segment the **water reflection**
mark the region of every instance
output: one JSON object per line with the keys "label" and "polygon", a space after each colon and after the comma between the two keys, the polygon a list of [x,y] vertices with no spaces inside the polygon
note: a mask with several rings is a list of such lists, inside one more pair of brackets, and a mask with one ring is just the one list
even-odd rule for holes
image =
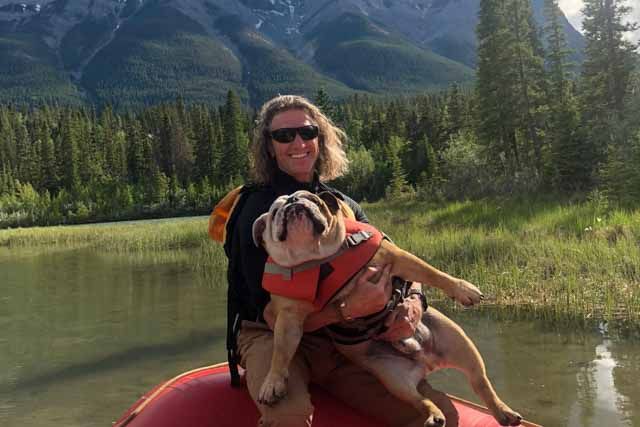
{"label": "water reflection", "polygon": [[[614,340],[600,334],[550,330],[534,322],[498,321],[477,317],[476,313],[464,311],[449,314],[460,323],[476,343],[486,362],[488,372],[498,392],[508,404],[530,419],[547,427],[587,427],[604,426],[621,427],[640,426],[640,387],[638,383],[640,364],[640,343]],[[451,371],[435,373],[430,379],[435,386],[473,401],[478,401],[463,376]]]}
{"label": "water reflection", "polygon": [[[225,294],[223,271],[203,275],[193,268],[194,253],[177,251],[147,255],[110,255],[86,250],[18,251],[0,248],[0,387],[0,425],[38,426],[56,424],[68,426],[105,426],[115,419],[135,400],[154,385],[183,371],[224,360]],[[535,322],[492,319],[489,314],[467,309],[449,314],[465,328],[484,356],[488,371],[500,395],[513,407],[529,418],[548,427],[559,426],[640,426],[640,343],[613,339],[602,333],[581,333],[552,330]],[[435,386],[470,400],[478,401],[464,378],[453,370],[431,376]]]}
{"label": "water reflection", "polygon": [[[613,372],[617,364],[613,358],[609,348],[611,344],[610,340],[606,339],[595,348],[596,358],[587,366],[581,369],[576,376],[579,385],[578,400],[571,406],[569,422],[569,427],[585,427],[611,425],[611,420],[619,418],[618,414],[624,414],[624,409],[620,405],[628,399],[617,391],[615,386]],[[619,425],[631,425],[622,418]]]}
{"label": "water reflection", "polygon": [[220,286],[205,286],[189,264],[190,254],[177,251],[160,256],[136,257],[103,254],[87,250],[30,251],[4,251],[0,255],[0,327],[3,331],[0,348],[0,425],[38,426],[54,424],[70,426],[106,426],[143,392],[155,384],[184,370],[223,359],[225,294]]}

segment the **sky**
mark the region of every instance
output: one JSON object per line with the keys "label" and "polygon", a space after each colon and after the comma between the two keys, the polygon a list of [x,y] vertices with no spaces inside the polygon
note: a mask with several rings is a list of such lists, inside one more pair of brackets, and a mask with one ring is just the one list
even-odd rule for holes
{"label": "sky", "polygon": [[[583,0],[558,0],[560,7],[565,14],[567,18],[578,31],[582,31],[581,24],[582,17],[580,11],[583,6]],[[627,0],[627,4],[634,8],[629,16],[630,20],[640,23],[640,1],[636,0]],[[630,36],[634,41],[640,41],[640,29]]]}

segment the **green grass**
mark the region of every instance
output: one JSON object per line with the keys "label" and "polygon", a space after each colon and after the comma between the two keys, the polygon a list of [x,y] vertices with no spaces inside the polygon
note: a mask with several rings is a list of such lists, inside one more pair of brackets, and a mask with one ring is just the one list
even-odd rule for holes
{"label": "green grass", "polygon": [[[486,304],[529,313],[556,321],[563,320],[585,324],[604,319],[624,328],[639,329],[640,321],[640,211],[608,211],[596,203],[562,204],[553,201],[515,200],[498,201],[494,200],[433,205],[416,202],[376,203],[366,208],[373,223],[390,235],[398,245],[416,254],[441,269],[478,285],[487,296]],[[430,292],[433,298],[439,298],[438,292]]]}
{"label": "green grass", "polygon": [[[500,312],[546,319],[555,323],[569,322],[586,326],[601,320],[610,321],[610,330],[638,332],[640,328],[640,211],[611,210],[596,202],[570,204],[530,198],[518,200],[500,200],[430,204],[423,202],[405,201],[368,204],[364,206],[372,222],[391,237],[399,245],[441,269],[478,285],[488,298],[482,305],[488,309],[500,308]],[[180,249],[191,249],[194,255],[190,261],[194,268],[205,273],[225,270],[226,262],[221,246],[208,240],[206,233],[207,220],[203,218],[185,220],[101,225],[31,228],[0,231],[0,247],[91,248],[102,251],[129,254],[149,252],[163,253]],[[436,306],[452,309],[435,290],[428,293]]]}
{"label": "green grass", "polygon": [[189,262],[195,270],[202,272],[206,276],[214,276],[222,271],[226,271],[226,259],[221,245],[211,241],[206,234],[208,220],[201,218],[174,220],[159,220],[91,225],[22,228],[0,231],[0,247],[9,248],[32,248],[42,250],[77,249],[83,248],[127,256],[134,260],[138,256],[150,256],[158,260],[172,258],[172,252],[189,250]]}

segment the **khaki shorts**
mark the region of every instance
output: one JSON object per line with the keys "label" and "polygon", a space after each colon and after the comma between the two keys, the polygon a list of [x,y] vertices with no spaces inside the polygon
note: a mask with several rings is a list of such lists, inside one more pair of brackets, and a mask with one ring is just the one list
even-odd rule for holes
{"label": "khaki shorts", "polygon": [[[319,335],[305,334],[291,363],[288,381],[288,396],[272,407],[256,403],[261,414],[259,425],[263,427],[303,427],[311,425],[313,410],[307,384],[312,382],[362,413],[367,414],[394,427],[407,426],[423,426],[425,418],[413,406],[394,398],[374,376],[349,361],[336,351],[332,343],[328,338]],[[238,337],[238,349],[241,360],[240,365],[246,369],[246,383],[255,403],[261,386],[269,370],[273,345],[273,332],[266,326],[259,323],[244,321]],[[444,394],[434,390],[430,397],[441,409],[447,419],[447,427],[457,425],[457,414],[450,401]]]}

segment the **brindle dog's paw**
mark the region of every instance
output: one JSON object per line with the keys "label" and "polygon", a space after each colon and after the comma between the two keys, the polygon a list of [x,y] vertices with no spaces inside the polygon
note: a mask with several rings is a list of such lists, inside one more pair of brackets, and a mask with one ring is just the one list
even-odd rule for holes
{"label": "brindle dog's paw", "polygon": [[431,414],[427,419],[424,424],[424,427],[444,427],[446,423],[446,421],[444,415],[440,414]]}
{"label": "brindle dog's paw", "polygon": [[270,406],[274,405],[284,398],[287,394],[287,377],[272,374],[268,374],[260,389],[258,397],[258,403]]}
{"label": "brindle dog's paw", "polygon": [[520,425],[523,418],[520,414],[514,411],[510,408],[505,405],[501,408],[501,412],[495,417],[499,424],[503,426],[516,426]]}
{"label": "brindle dog's paw", "polygon": [[460,279],[456,279],[454,286],[449,295],[461,304],[465,306],[471,306],[480,303],[484,299],[484,295],[482,293],[479,288],[467,281]]}

